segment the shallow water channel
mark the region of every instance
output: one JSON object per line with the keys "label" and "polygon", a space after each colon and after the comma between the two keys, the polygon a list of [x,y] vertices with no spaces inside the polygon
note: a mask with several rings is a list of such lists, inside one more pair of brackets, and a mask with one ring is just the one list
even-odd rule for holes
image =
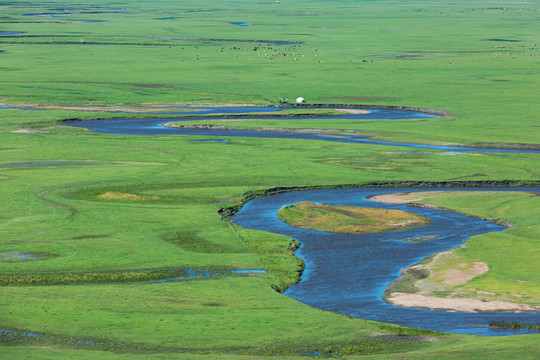
{"label": "shallow water channel", "polygon": [[[401,269],[418,262],[429,255],[456,247],[464,243],[470,236],[505,230],[505,228],[485,221],[446,211],[375,202],[365,199],[370,195],[386,193],[414,191],[468,190],[477,191],[540,191],[540,188],[391,188],[356,188],[352,189],[329,189],[292,192],[255,199],[247,203],[231,220],[244,228],[268,231],[292,237],[303,244],[295,255],[305,260],[306,266],[301,281],[287,290],[286,295],[313,307],[364,319],[392,323],[412,327],[453,333],[497,336],[524,334],[529,330],[520,331],[487,327],[490,320],[503,320],[509,322],[540,323],[540,313],[470,313],[438,311],[394,306],[383,301],[382,297],[387,286],[401,275]],[[353,235],[329,233],[293,227],[278,219],[277,212],[283,206],[302,201],[323,202],[333,205],[363,206],[377,208],[399,209],[429,217],[433,223],[423,227],[406,231]],[[420,242],[403,241],[407,239],[426,235],[439,235],[439,237]]]}
{"label": "shallow water channel", "polygon": [[[125,135],[162,135],[169,134],[222,137],[228,138],[233,137],[274,138],[312,140],[316,140],[346,143],[354,143],[391,146],[434,150],[479,152],[486,153],[490,152],[519,153],[540,153],[536,150],[519,150],[484,148],[474,148],[451,146],[441,146],[421,144],[414,144],[372,140],[365,136],[341,135],[324,135],[311,133],[278,132],[226,130],[174,128],[163,126],[164,123],[199,120],[214,120],[213,114],[238,114],[254,112],[279,112],[281,108],[257,107],[218,107],[198,108],[178,107],[170,110],[179,109],[184,110],[180,112],[161,113],[161,115],[171,115],[175,114],[190,115],[209,115],[203,118],[167,119],[108,119],[67,122],[62,125],[80,127],[101,133]],[[365,114],[347,114],[335,116],[307,117],[293,117],[279,118],[290,120],[315,119],[327,119],[372,120],[394,120],[438,117],[440,116],[409,111],[377,109]],[[272,119],[270,116],[262,119]],[[193,111],[185,111],[193,108]],[[254,119],[258,117],[249,117]]]}

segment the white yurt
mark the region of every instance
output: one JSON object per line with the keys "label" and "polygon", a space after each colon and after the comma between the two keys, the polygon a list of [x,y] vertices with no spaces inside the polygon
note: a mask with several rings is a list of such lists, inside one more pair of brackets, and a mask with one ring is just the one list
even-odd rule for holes
{"label": "white yurt", "polygon": [[296,103],[305,103],[305,99],[303,97],[299,97],[296,99]]}

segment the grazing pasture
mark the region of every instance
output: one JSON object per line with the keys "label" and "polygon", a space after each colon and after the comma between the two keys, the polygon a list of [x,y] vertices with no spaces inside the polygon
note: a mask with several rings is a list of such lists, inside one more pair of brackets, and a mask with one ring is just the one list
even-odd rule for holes
{"label": "grazing pasture", "polygon": [[[302,131],[348,133],[394,142],[538,150],[539,124],[540,7],[536,2],[489,3],[485,2],[308,0],[269,2],[203,0],[109,1],[91,2],[0,1],[0,261],[0,357],[52,359],[237,359],[329,357],[358,358],[533,358],[540,350],[537,333],[496,338],[445,334],[364,320],[311,308],[280,293],[299,281],[306,264],[293,254],[301,245],[292,238],[268,232],[244,229],[224,218],[256,196],[293,188],[412,184],[430,186],[450,184],[539,185],[539,154],[454,152],[311,140],[255,138],[172,135],[112,135],[59,125],[68,121],[146,117],[185,121],[184,107],[247,104],[260,107],[291,103],[302,96],[308,104],[338,104],[403,106],[446,111],[445,117],[391,120],[292,119],[304,110],[288,110],[283,117],[193,119],[182,125],[217,125],[248,129],[272,128]],[[460,285],[447,285],[437,296],[455,293],[488,301],[508,298],[529,306],[538,306],[538,197],[524,193],[462,197],[446,194],[421,201],[511,226],[505,232],[474,237],[444,261],[429,262],[438,275],[428,280],[442,285],[445,272],[463,263],[484,262],[490,270]],[[340,111],[319,109],[314,114],[331,117]],[[230,270],[267,270],[242,274]]]}

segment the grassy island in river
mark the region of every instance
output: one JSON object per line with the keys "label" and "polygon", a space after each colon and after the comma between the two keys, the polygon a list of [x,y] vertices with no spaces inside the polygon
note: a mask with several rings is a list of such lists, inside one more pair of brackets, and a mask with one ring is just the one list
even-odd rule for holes
{"label": "grassy island in river", "polygon": [[321,231],[348,234],[359,234],[378,233],[392,231],[405,230],[422,226],[429,224],[430,220],[426,217],[400,210],[395,210],[371,208],[347,206],[339,206],[318,204],[308,201],[304,201],[299,203],[281,208],[278,213],[279,219],[295,227],[307,228]]}

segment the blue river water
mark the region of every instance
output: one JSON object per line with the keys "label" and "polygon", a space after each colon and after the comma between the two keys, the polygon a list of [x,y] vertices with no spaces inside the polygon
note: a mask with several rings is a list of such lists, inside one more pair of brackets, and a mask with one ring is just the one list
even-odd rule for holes
{"label": "blue river water", "polygon": [[[382,297],[388,285],[399,277],[402,269],[418,262],[429,255],[459,246],[472,236],[492,232],[505,231],[504,227],[452,212],[376,202],[365,199],[371,195],[396,192],[442,190],[421,188],[355,188],[351,189],[331,189],[290,192],[256,199],[247,203],[232,219],[236,224],[245,228],[268,231],[292,237],[303,244],[295,254],[304,260],[306,267],[300,282],[292,286],[286,291],[286,295],[313,307],[364,319],[392,323],[412,327],[454,333],[496,336],[522,334],[537,331],[490,328],[487,323],[492,320],[503,320],[509,322],[540,323],[540,313],[472,313],[439,311],[400,307],[386,303]],[[399,209],[429,217],[433,223],[423,227],[406,231],[353,235],[329,233],[293,227],[279,220],[276,214],[281,207],[302,201],[324,202],[335,205],[361,206],[377,208]],[[443,190],[533,191],[539,192],[540,188],[448,188]],[[406,239],[425,235],[438,235],[438,237],[419,242],[402,241]]]}
{"label": "blue river water", "polygon": [[[169,122],[193,121],[195,119],[105,119],[103,120],[94,120],[67,122],[62,125],[87,128],[93,131],[110,134],[129,135],[160,135],[169,134],[224,137],[276,138],[287,139],[317,140],[333,142],[365,144],[436,150],[466,152],[499,153],[540,153],[538,150],[523,150],[461,147],[455,146],[444,146],[390,142],[386,141],[376,141],[364,136],[340,135],[325,135],[308,133],[249,131],[173,128],[162,125]],[[330,121],[334,119],[363,120],[389,120],[427,118],[440,117],[436,115],[397,110],[371,110],[366,114],[350,114],[320,117]],[[185,110],[181,112],[173,112],[161,115],[183,114],[188,115],[208,115],[208,117],[199,118],[195,120],[214,120],[213,114],[238,114],[254,112],[276,112],[282,110],[278,108],[258,107],[221,107],[193,108],[193,111],[184,111],[191,109],[187,107],[177,107],[170,110],[179,109]],[[299,120],[307,118],[304,117],[287,117],[288,120]],[[319,117],[310,117],[306,119],[317,119]]]}

